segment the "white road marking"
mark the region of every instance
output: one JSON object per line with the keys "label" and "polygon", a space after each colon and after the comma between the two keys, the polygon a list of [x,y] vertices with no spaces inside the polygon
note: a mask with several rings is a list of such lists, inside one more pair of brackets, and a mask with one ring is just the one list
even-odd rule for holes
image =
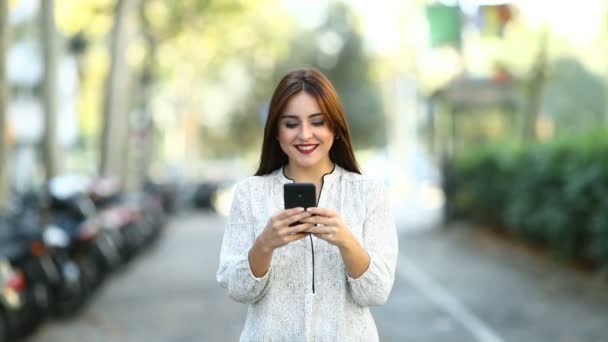
{"label": "white road marking", "polygon": [[478,342],[505,342],[502,338],[456,298],[425,273],[411,261],[406,257],[400,254],[398,262],[397,276],[401,277],[409,283],[431,301],[451,316],[473,335]]}

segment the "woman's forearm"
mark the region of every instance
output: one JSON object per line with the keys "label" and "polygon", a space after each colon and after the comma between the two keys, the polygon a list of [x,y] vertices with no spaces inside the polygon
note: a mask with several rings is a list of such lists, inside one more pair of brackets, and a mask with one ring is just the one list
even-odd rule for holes
{"label": "woman's forearm", "polygon": [[345,265],[346,270],[349,276],[353,278],[357,278],[361,276],[369,267],[371,260],[369,255],[356,239],[353,239],[346,244],[339,247],[340,253],[342,258]]}
{"label": "woman's forearm", "polygon": [[273,253],[272,249],[265,247],[258,239],[254,243],[250,250],[249,249],[248,257],[250,268],[254,276],[258,278],[263,277],[268,271],[270,267]]}

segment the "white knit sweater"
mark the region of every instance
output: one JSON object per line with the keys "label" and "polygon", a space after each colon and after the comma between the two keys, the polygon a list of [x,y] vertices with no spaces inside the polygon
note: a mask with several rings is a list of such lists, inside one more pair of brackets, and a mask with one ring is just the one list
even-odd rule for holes
{"label": "white knit sweater", "polygon": [[257,279],[251,272],[248,260],[248,252],[257,237],[264,229],[271,215],[283,209],[283,183],[293,182],[285,176],[281,167],[270,175],[249,177],[237,184],[230,214],[223,238],[217,279],[221,286],[227,288],[229,296],[238,302],[250,304],[240,341],[378,341],[378,335],[374,320],[368,306],[384,304],[392,288],[398,251],[398,240],[394,221],[384,186],[380,181],[347,171],[337,165],[332,172],[325,175],[318,206],[335,210],[340,213],[346,224],[371,257],[370,267],[357,280],[348,276],[338,248],[312,236],[314,251],[314,294],[312,290],[313,272],[311,242],[309,238],[300,239],[274,251],[270,268],[265,276]]}

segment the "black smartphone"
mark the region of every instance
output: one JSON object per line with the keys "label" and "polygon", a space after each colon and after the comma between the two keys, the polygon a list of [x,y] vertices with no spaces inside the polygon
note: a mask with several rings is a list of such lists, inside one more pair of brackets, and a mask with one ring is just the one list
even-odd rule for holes
{"label": "black smartphone", "polygon": [[[314,183],[285,183],[284,186],[284,205],[285,209],[288,209],[298,207],[308,208],[311,207],[316,207],[316,191]],[[298,221],[296,222],[289,225],[294,226],[299,224],[302,222]]]}
{"label": "black smartphone", "polygon": [[316,191],[314,183],[285,183],[284,186],[284,205],[285,209],[288,209],[298,207],[308,208],[311,207],[316,207]]}

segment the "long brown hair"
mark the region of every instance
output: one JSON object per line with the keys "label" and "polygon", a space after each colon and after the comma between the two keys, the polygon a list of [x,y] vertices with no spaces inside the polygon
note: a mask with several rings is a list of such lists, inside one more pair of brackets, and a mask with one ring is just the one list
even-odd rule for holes
{"label": "long brown hair", "polygon": [[272,96],[266,121],[259,167],[255,174],[257,176],[268,174],[288,163],[288,156],[283,152],[277,139],[278,133],[278,123],[281,115],[288,101],[295,95],[303,91],[315,98],[330,128],[336,137],[329,153],[329,157],[334,163],[351,172],[361,173],[353,152],[350,134],[343,107],[335,89],[327,77],[317,70],[312,68],[294,70],[286,74],[280,81]]}

